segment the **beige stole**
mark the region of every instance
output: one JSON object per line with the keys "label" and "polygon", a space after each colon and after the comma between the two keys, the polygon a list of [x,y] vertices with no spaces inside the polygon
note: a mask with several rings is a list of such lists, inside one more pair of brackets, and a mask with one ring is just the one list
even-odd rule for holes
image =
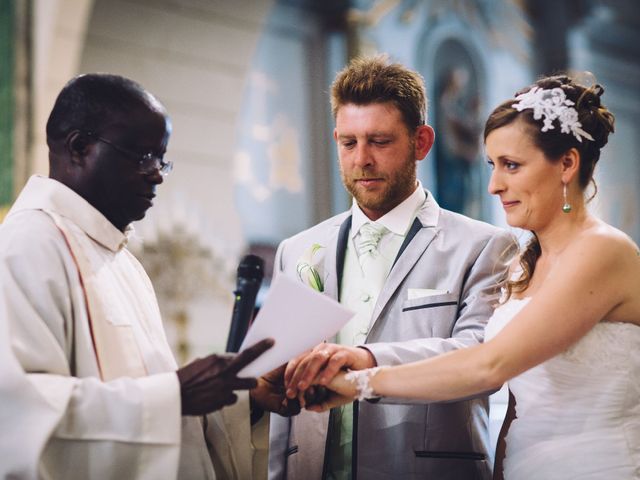
{"label": "beige stole", "polygon": [[[43,210],[51,217],[63,235],[78,269],[80,282],[83,288],[94,349],[96,356],[101,379],[107,381],[125,376],[134,378],[146,376],[147,372],[140,349],[136,341],[130,319],[124,318],[117,298],[110,298],[108,287],[119,281],[110,269],[105,267],[104,261],[99,262],[86,253],[95,248],[94,241],[84,232],[80,230],[73,224],[54,212]],[[109,252],[111,256],[127,254],[129,252]]]}

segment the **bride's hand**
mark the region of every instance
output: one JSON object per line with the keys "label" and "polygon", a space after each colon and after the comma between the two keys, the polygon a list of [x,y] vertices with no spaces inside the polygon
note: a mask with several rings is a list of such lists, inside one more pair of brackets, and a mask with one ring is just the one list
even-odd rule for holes
{"label": "bride's hand", "polygon": [[[328,389],[326,397],[319,402],[314,404],[308,404],[306,407],[307,410],[315,412],[321,412],[346,404],[351,403],[358,395],[354,383],[345,379],[346,372],[340,372],[325,386]],[[317,377],[316,382],[319,380]]]}

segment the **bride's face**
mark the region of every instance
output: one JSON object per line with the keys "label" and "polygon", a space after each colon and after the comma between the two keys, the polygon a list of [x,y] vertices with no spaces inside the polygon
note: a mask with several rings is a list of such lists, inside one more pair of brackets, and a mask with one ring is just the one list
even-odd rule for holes
{"label": "bride's face", "polygon": [[511,226],[540,232],[557,215],[562,213],[563,196],[562,171],[561,162],[551,162],[532,141],[525,123],[517,120],[512,123],[493,131],[487,136],[485,148],[489,163],[492,167],[492,172],[488,187],[490,193],[499,197],[506,214],[507,223]]}

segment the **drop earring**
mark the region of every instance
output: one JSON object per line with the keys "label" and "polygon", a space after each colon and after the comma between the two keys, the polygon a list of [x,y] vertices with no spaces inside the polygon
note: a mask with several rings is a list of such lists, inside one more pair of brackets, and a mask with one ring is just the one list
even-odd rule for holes
{"label": "drop earring", "polygon": [[562,207],[562,211],[565,213],[570,213],[572,209],[572,207],[567,198],[567,184],[563,182],[563,195],[564,203]]}

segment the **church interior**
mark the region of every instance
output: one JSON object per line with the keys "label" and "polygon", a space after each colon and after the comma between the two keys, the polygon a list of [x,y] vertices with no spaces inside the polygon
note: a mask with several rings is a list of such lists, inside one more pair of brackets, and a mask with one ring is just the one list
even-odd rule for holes
{"label": "church interior", "polygon": [[[428,121],[436,131],[436,145],[418,168],[419,179],[445,208],[507,228],[500,204],[486,190],[489,174],[481,139],[484,118],[500,101],[541,76],[566,71],[605,86],[607,107],[616,114],[616,131],[602,155],[596,173],[598,193],[589,206],[605,220],[640,242],[640,128],[640,4],[632,0],[185,0],[10,0],[0,2],[0,220],[31,174],[47,175],[48,166],[45,124],[55,97],[67,80],[83,72],[110,72],[134,79],[156,95],[170,113],[173,129],[167,155],[176,165],[161,187],[154,208],[137,225],[131,248],[150,274],[159,300],[169,341],[180,364],[210,352],[223,351],[228,331],[238,262],[248,252],[264,257],[267,271],[259,299],[266,295],[278,242],[350,206],[351,200],[341,185],[329,101],[330,82],[352,57],[383,53],[423,75],[429,100]],[[504,396],[494,396],[495,425],[499,426]],[[514,232],[521,241],[528,233]]]}

